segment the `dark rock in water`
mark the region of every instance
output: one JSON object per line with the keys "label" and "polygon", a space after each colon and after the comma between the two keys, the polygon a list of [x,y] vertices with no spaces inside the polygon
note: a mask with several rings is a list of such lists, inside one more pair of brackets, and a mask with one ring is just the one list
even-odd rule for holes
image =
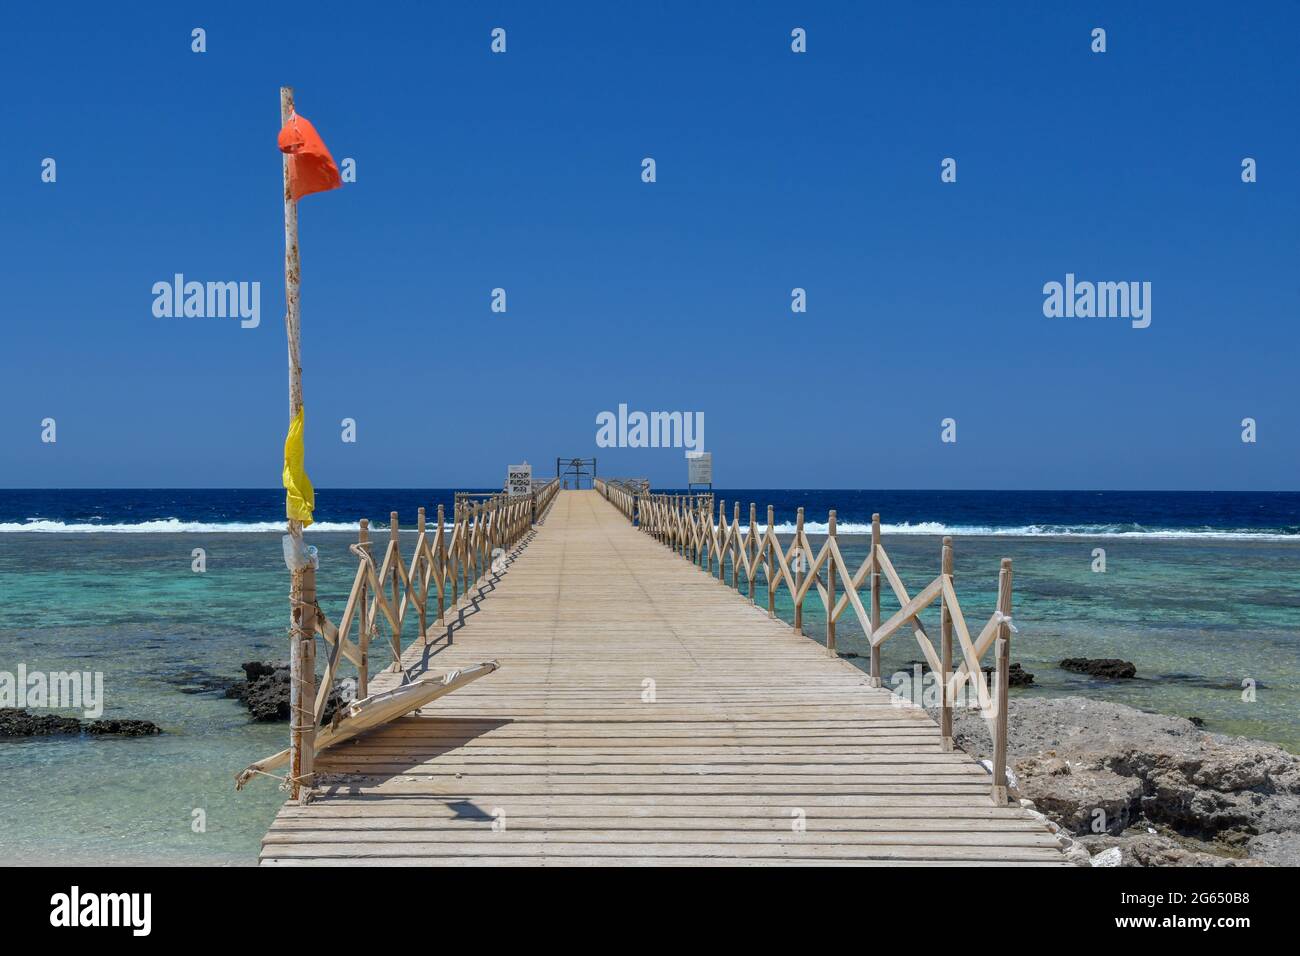
{"label": "dark rock in water", "polygon": [[178,692],[186,695],[219,694],[228,695],[228,691],[236,681],[231,678],[212,674],[197,668],[188,667],[178,671],[170,670],[158,675],[161,680],[176,688]]}
{"label": "dark rock in water", "polygon": [[1008,674],[1008,687],[1015,687],[1028,686],[1033,683],[1034,675],[1024,670],[1022,665],[1018,662],[1010,663]]}
{"label": "dark rock in water", "polygon": [[290,668],[290,663],[283,661],[268,662],[264,661],[251,661],[241,665],[248,681],[253,682],[265,677],[274,677],[277,672],[283,672],[287,674]]}
{"label": "dark rock in water", "polygon": [[161,734],[161,730],[157,725],[147,720],[131,719],[107,719],[92,721],[86,724],[84,728],[89,735],[148,736]]}
{"label": "dark rock in water", "polygon": [[[226,692],[227,697],[237,699],[244,703],[255,721],[264,722],[287,721],[290,716],[290,664],[280,661],[269,662],[253,661],[242,664],[247,680],[234,682]],[[341,691],[342,681],[336,681],[327,701],[323,717],[324,722],[330,721],[335,711],[344,703]]]}
{"label": "dark rock in water", "polygon": [[[1153,679],[1163,683],[1174,683],[1188,686],[1219,690],[1241,690],[1245,685],[1244,680],[1231,678],[1211,678],[1200,675],[1181,673],[1167,673],[1158,675]],[[1263,683],[1255,679],[1253,683],[1254,688],[1258,690],[1267,689]]]}
{"label": "dark rock in water", "polygon": [[48,714],[35,715],[18,708],[0,708],[0,737],[42,736],[79,734],[81,730],[81,723],[77,718]]}
{"label": "dark rock in water", "polygon": [[130,719],[108,719],[83,722],[77,718],[46,714],[33,715],[22,709],[0,708],[0,736],[29,736],[74,735],[84,732],[91,735],[147,736],[161,734],[161,729],[150,721]]}
{"label": "dark rock in water", "polygon": [[1060,666],[1063,670],[1080,673],[1103,679],[1127,679],[1136,677],[1136,667],[1133,663],[1117,659],[1068,658],[1060,662]]}
{"label": "dark rock in water", "polygon": [[1203,728],[1206,723],[1204,719],[1196,716],[1192,716],[1187,718],[1196,728]]}

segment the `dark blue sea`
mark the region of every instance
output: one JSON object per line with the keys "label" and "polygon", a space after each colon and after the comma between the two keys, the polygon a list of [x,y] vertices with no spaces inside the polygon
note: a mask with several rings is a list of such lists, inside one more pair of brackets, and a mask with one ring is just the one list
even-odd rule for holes
{"label": "dark blue sea", "polygon": [[[793,525],[798,507],[804,507],[807,530],[824,530],[829,509],[836,508],[838,528],[846,533],[868,531],[872,512],[880,513],[886,534],[1214,537],[1300,536],[1300,492],[954,491],[758,489],[714,489],[718,499],[726,502],[729,516],[737,500],[746,519],[751,501],[757,505],[760,524],[765,521],[767,505],[774,506],[776,522],[785,530]],[[283,491],[278,489],[226,489],[0,490],[0,532],[171,532],[272,531],[284,524]],[[426,506],[431,520],[439,503],[451,511],[453,489],[317,489],[316,531],[355,530],[357,519],[367,516],[374,527],[387,527],[389,512],[396,510],[403,527],[413,527],[417,507]]]}

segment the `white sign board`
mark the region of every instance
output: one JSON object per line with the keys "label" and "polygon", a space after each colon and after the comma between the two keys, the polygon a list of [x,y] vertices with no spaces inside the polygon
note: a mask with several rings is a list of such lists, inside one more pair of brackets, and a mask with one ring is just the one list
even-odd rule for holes
{"label": "white sign board", "polygon": [[532,466],[526,462],[522,464],[508,466],[506,489],[508,495],[527,495],[532,493]]}
{"label": "white sign board", "polygon": [[710,452],[691,452],[686,455],[688,466],[688,484],[693,485],[699,484],[712,485],[712,461]]}

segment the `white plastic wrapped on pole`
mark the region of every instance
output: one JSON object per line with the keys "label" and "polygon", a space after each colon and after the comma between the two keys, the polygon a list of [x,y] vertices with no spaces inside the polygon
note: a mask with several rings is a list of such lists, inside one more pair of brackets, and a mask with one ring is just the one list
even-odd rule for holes
{"label": "white plastic wrapped on pole", "polygon": [[282,538],[282,544],[284,559],[288,570],[292,572],[303,570],[309,566],[315,569],[319,569],[319,559],[317,547],[306,545],[301,537],[286,533]]}

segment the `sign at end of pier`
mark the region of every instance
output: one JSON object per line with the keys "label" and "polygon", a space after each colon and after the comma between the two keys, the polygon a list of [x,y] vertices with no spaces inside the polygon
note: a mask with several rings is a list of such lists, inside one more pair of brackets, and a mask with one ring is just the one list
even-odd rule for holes
{"label": "sign at end of pier", "polygon": [[712,463],[711,452],[688,452],[686,456],[688,465],[688,486],[693,484],[712,485]]}
{"label": "sign at end of pier", "polygon": [[532,466],[526,462],[522,464],[508,466],[506,489],[508,495],[526,495],[532,493]]}

